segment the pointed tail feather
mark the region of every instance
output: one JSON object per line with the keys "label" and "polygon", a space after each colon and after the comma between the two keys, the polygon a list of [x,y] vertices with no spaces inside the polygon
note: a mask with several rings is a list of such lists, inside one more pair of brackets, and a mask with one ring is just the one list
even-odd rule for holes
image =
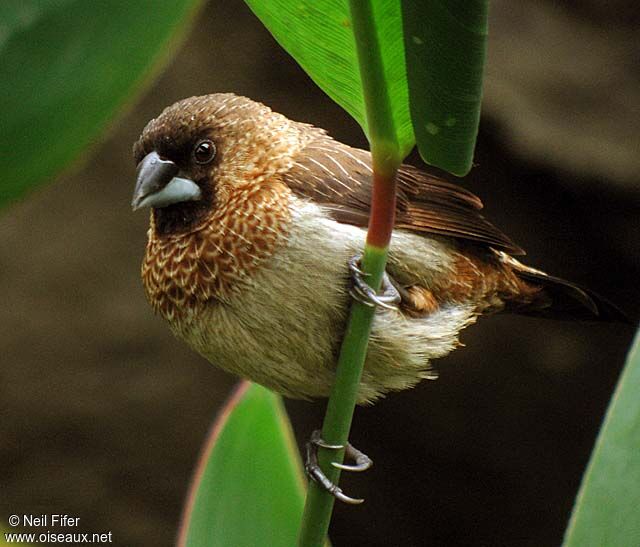
{"label": "pointed tail feather", "polygon": [[621,322],[631,324],[629,317],[615,305],[607,299],[588,289],[583,288],[560,278],[536,272],[516,270],[518,276],[528,282],[542,287],[547,298],[548,304],[539,308],[533,307],[529,310],[518,310],[523,313],[561,319],[571,319],[614,322]]}
{"label": "pointed tail feather", "polygon": [[588,289],[579,286],[563,279],[549,275],[541,271],[525,265],[503,252],[496,251],[503,262],[509,264],[518,277],[530,284],[541,288],[540,297],[528,306],[515,308],[511,310],[521,314],[540,316],[559,319],[571,319],[578,320],[632,323],[628,316],[614,304],[607,299]]}

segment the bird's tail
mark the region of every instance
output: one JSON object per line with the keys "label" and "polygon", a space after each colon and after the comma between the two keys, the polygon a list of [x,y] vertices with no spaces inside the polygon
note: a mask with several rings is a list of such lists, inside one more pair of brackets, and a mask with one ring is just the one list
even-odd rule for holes
{"label": "bird's tail", "polygon": [[527,315],[540,316],[549,318],[631,323],[629,317],[615,305],[607,299],[590,290],[560,278],[549,275],[539,270],[526,266],[505,253],[499,252],[501,260],[508,263],[519,278],[531,285],[541,288],[538,298],[526,306],[515,306],[510,311]]}

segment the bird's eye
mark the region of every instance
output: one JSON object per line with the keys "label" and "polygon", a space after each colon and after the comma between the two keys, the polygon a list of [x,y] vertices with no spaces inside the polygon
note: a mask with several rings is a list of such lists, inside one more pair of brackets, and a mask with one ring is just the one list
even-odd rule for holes
{"label": "bird's eye", "polygon": [[216,148],[213,142],[209,140],[201,140],[195,147],[193,153],[194,158],[197,164],[206,164],[210,162],[214,157],[216,152]]}

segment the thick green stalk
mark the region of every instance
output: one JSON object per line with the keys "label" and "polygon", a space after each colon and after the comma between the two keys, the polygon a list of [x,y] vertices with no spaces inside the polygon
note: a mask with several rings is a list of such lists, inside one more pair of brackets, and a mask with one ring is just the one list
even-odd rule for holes
{"label": "thick green stalk", "polygon": [[[351,0],[350,5],[367,113],[368,129],[374,169],[371,214],[361,268],[368,274],[367,281],[374,289],[379,289],[388,253],[388,246],[394,221],[396,172],[402,160],[392,117],[389,99],[383,75],[383,69],[371,0]],[[345,333],[337,366],[336,377],[323,423],[322,436],[327,443],[344,445],[348,439],[366,354],[368,340],[375,309],[354,301]],[[320,547],[325,544],[335,499],[311,480],[309,487],[298,543],[298,547]],[[320,466],[329,479],[338,484],[340,471],[331,465],[332,461],[342,463],[345,452],[319,448]]]}

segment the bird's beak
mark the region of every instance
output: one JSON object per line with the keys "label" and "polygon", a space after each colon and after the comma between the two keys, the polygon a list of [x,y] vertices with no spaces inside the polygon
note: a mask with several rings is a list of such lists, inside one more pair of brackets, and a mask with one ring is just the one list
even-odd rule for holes
{"label": "bird's beak", "polygon": [[161,159],[159,155],[154,151],[145,156],[137,166],[137,178],[132,201],[132,209],[135,210],[146,207],[161,208],[172,204],[186,201],[199,200],[201,196],[201,191],[198,185],[190,179],[176,176],[180,170],[174,162]]}

